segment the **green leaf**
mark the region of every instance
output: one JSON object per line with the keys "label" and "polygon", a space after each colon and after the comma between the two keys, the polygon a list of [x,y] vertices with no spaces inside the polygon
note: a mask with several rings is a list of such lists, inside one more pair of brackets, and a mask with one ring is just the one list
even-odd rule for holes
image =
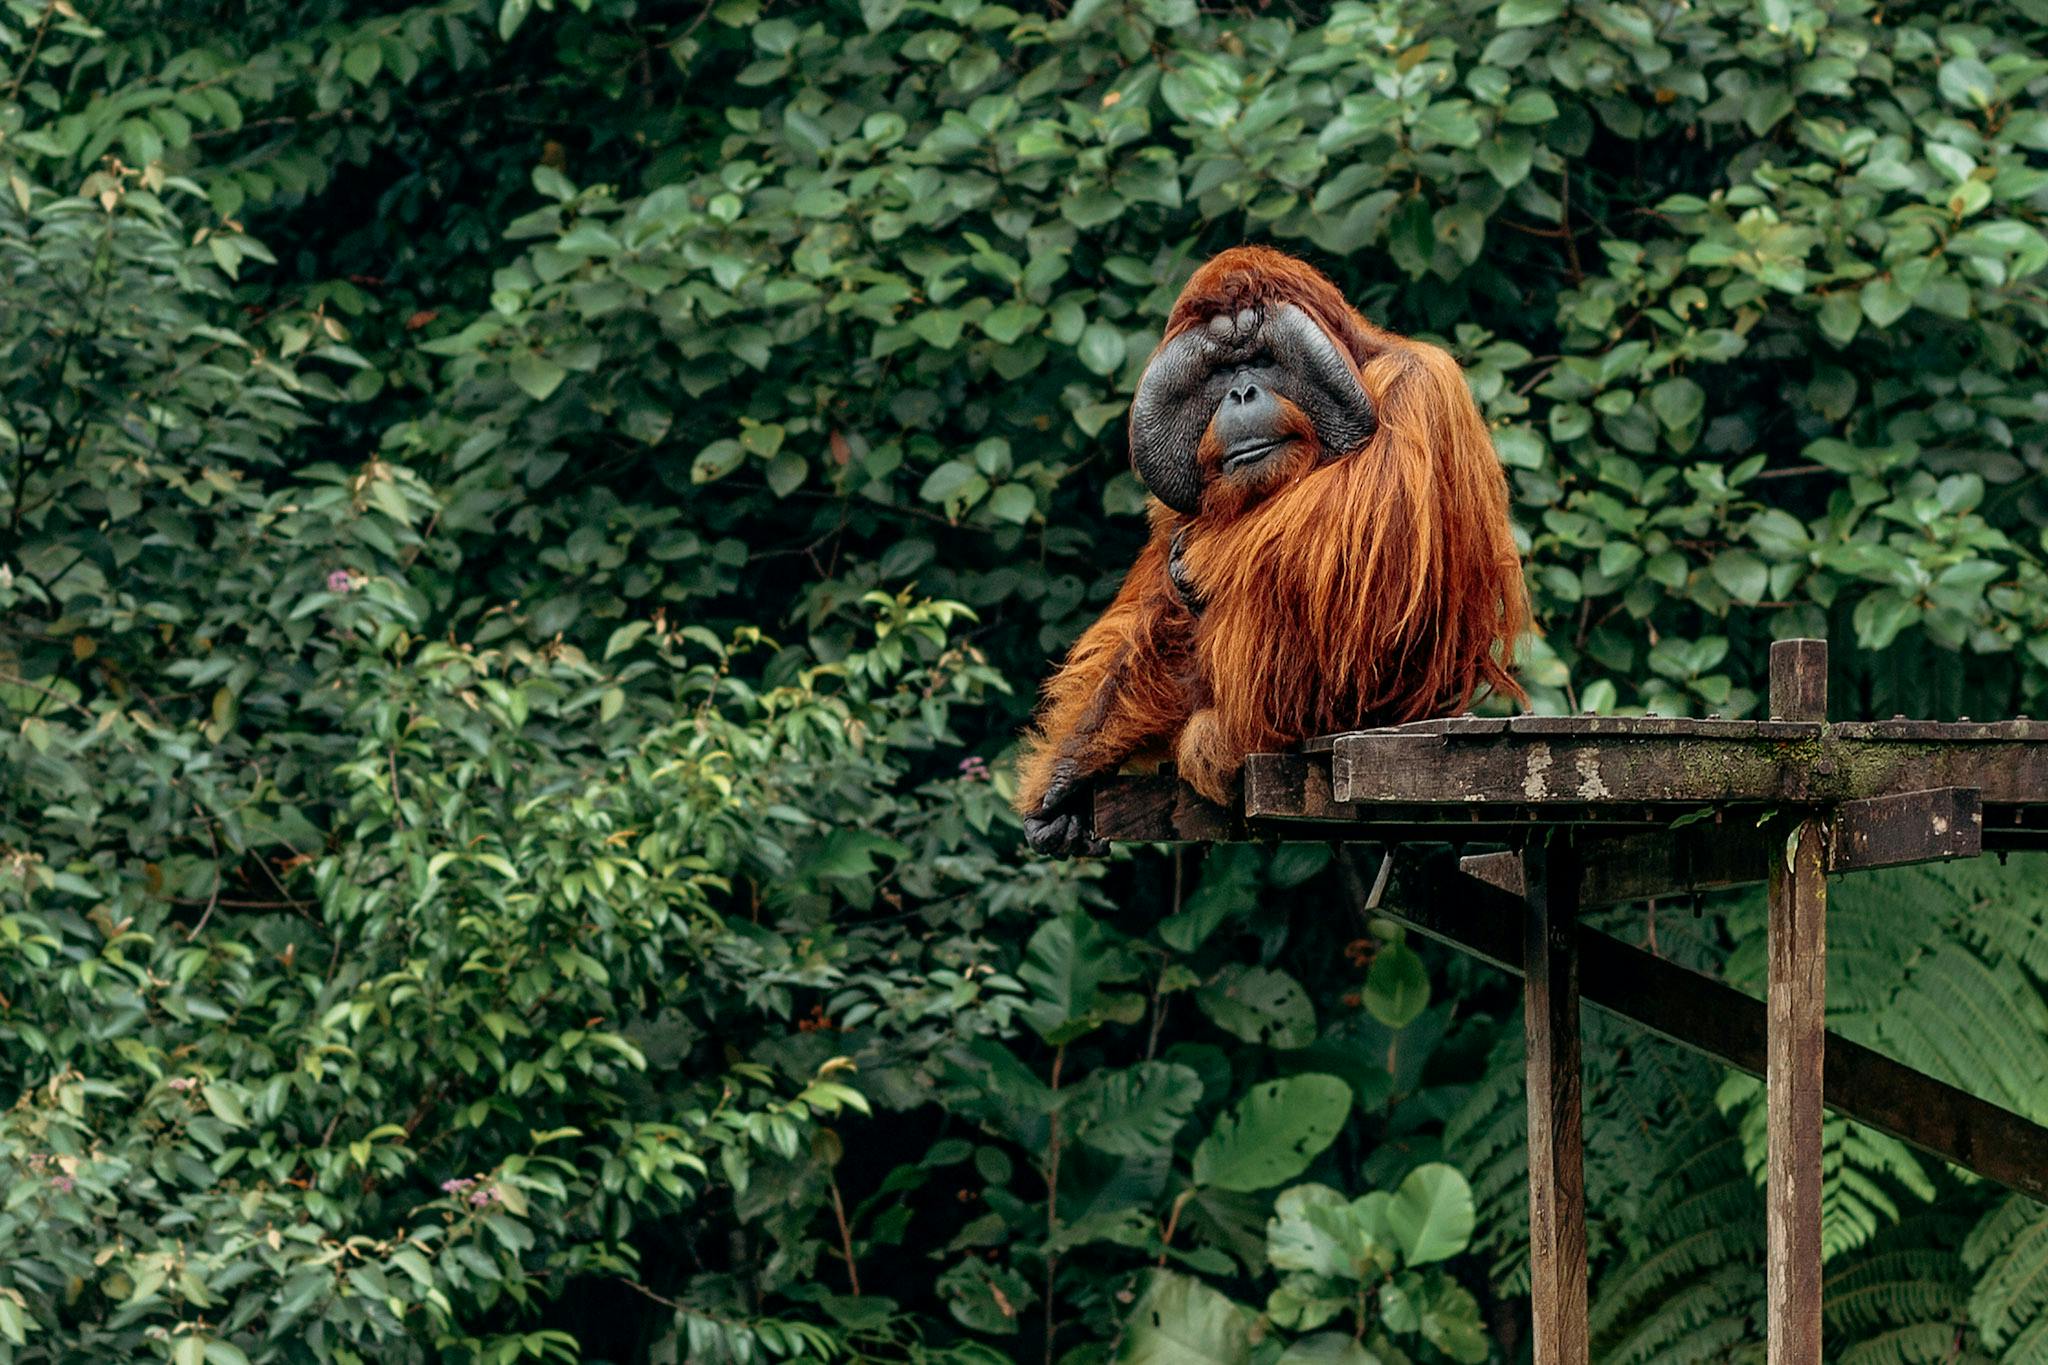
{"label": "green leaf", "polygon": [[1710,568],[1713,578],[1737,601],[1749,604],[1757,603],[1767,595],[1769,588],[1769,566],[1760,558],[1745,551],[1727,551],[1716,557]]}
{"label": "green leaf", "polygon": [[1089,324],[1082,334],[1077,349],[1082,362],[1091,372],[1105,376],[1113,374],[1124,364],[1126,350],[1124,336],[1114,325],[1097,320]]}
{"label": "green leaf", "polygon": [[1293,1049],[1307,1046],[1316,1039],[1316,1015],[1305,991],[1289,974],[1273,969],[1229,964],[1197,994],[1198,1003],[1211,1020],[1226,1031],[1243,1040],[1279,1049]]}
{"label": "green leaf", "polygon": [[221,1083],[209,1083],[201,1089],[210,1111],[231,1127],[240,1128],[248,1126],[249,1120],[246,1112],[239,1100]]}
{"label": "green leaf", "polygon": [[1349,1334],[1344,1332],[1326,1331],[1295,1341],[1279,1358],[1275,1365],[1381,1365],[1380,1360]]}
{"label": "green leaf", "polygon": [[745,450],[737,439],[725,438],[707,445],[693,460],[690,476],[693,483],[700,484],[715,481],[736,469],[745,458]]}
{"label": "green leaf", "polygon": [[1995,100],[1997,86],[1996,77],[1982,61],[1965,57],[1953,57],[1943,63],[1936,79],[1941,93],[1951,104],[1974,110],[1984,110]]}
{"label": "green leaf", "polygon": [[1038,1298],[1030,1282],[1015,1270],[998,1262],[993,1263],[971,1256],[940,1277],[936,1286],[956,1320],[971,1330],[994,1335],[1013,1335],[1020,1330],[1024,1313]]}
{"label": "green leaf", "polygon": [[1377,1193],[1352,1202],[1335,1190],[1319,1184],[1304,1184],[1285,1189],[1275,1201],[1273,1217],[1268,1221],[1266,1252],[1269,1265],[1278,1270],[1303,1271],[1329,1279],[1368,1281],[1394,1269],[1391,1246],[1381,1246],[1376,1235],[1389,1196]]}
{"label": "green leaf", "polygon": [[1453,1167],[1438,1162],[1416,1167],[1403,1181],[1384,1210],[1387,1225],[1393,1233],[1406,1264],[1413,1266],[1447,1259],[1464,1251],[1477,1224],[1473,1196],[1465,1177]]}
{"label": "green leaf", "polygon": [[1240,1103],[1222,1115],[1194,1153],[1192,1178],[1195,1184],[1239,1193],[1265,1189],[1296,1177],[1333,1141],[1347,1119],[1353,1098],[1349,1086],[1338,1077],[1313,1073],[1267,1082],[1254,1087]]}
{"label": "green leaf", "polygon": [[860,10],[863,21],[869,32],[876,33],[885,31],[895,23],[905,8],[906,0],[860,0]]}
{"label": "green leaf", "polygon": [[1000,344],[1007,345],[1015,343],[1028,331],[1036,327],[1044,318],[1043,310],[1033,305],[1019,301],[1012,301],[993,310],[982,319],[980,325],[986,335]]}
{"label": "green leaf", "polygon": [[1098,1071],[1092,1075],[1075,1111],[1079,1141],[1108,1154],[1130,1157],[1153,1156],[1169,1150],[1176,1135],[1203,1096],[1201,1078],[1189,1067],[1149,1060],[1120,1071]]}
{"label": "green leaf", "polygon": [[536,402],[545,401],[555,392],[566,376],[567,371],[563,366],[537,353],[526,352],[513,357],[509,367],[510,377],[517,386]]}
{"label": "green leaf", "polygon": [[921,500],[933,503],[944,503],[959,500],[970,500],[970,492],[986,487],[986,479],[971,465],[955,459],[939,466],[920,484],[919,495]]}
{"label": "green leaf", "polygon": [[1653,387],[1650,392],[1650,403],[1659,420],[1667,430],[1677,430],[1697,420],[1703,411],[1705,403],[1705,391],[1693,380],[1681,376],[1666,380]]}
{"label": "green leaf", "polygon": [[1404,1028],[1426,1008],[1430,997],[1430,984],[1420,956],[1404,944],[1399,942],[1382,945],[1375,954],[1362,997],[1367,1010],[1380,1022],[1391,1028]]}
{"label": "green leaf", "polygon": [[1843,290],[1838,290],[1823,298],[1817,316],[1817,321],[1823,335],[1835,346],[1844,347],[1852,341],[1861,327],[1863,316],[1858,294]]}
{"label": "green leaf", "polygon": [[509,40],[526,18],[530,10],[531,0],[501,0],[498,17],[498,29],[502,40]]}
{"label": "green leaf", "polygon": [[1563,14],[1565,0],[1503,0],[1494,10],[1496,26],[1504,29],[1533,26],[1552,22]]}
{"label": "green leaf", "polygon": [[1889,280],[1879,279],[1865,284],[1859,295],[1862,312],[1875,327],[1884,328],[1901,318],[1913,306],[1910,297]]}
{"label": "green leaf", "polygon": [[1251,1358],[1250,1314],[1227,1297],[1197,1279],[1171,1271],[1155,1270],[1127,1321],[1122,1349],[1118,1358],[1120,1365],[1247,1365]]}
{"label": "green leaf", "polygon": [[369,86],[383,66],[381,46],[375,42],[367,42],[349,49],[342,62],[343,71],[360,85]]}
{"label": "green leaf", "polygon": [[1037,499],[1033,490],[1023,484],[1009,483],[995,489],[987,503],[990,514],[999,520],[1020,525],[1028,522],[1037,510]]}
{"label": "green leaf", "polygon": [[1526,88],[1516,93],[1500,115],[1504,121],[1511,124],[1535,124],[1551,122],[1558,117],[1559,112],[1554,100],[1548,92],[1534,88]]}
{"label": "green leaf", "polygon": [[808,460],[793,450],[784,447],[769,460],[765,473],[766,481],[771,491],[779,498],[786,498],[802,485],[809,472]]}
{"label": "green leaf", "polygon": [[1222,844],[1211,847],[1202,865],[1200,882],[1179,912],[1158,924],[1158,937],[1169,947],[1186,954],[1195,950],[1229,917],[1245,912],[1255,904],[1262,871],[1258,850],[1248,844]]}
{"label": "green leaf", "polygon": [[1052,1044],[1070,1041],[1111,1020],[1133,1021],[1142,1015],[1144,997],[1133,994],[1105,992],[1105,985],[1132,980],[1140,974],[1140,966],[1118,938],[1087,914],[1075,911],[1043,925],[1030,938],[1017,976],[1035,997],[1021,1012],[1026,1021]]}

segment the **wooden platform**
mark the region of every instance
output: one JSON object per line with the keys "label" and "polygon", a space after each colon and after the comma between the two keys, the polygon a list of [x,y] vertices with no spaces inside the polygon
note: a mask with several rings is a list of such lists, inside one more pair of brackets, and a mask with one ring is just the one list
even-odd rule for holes
{"label": "wooden platform", "polygon": [[[1719,1061],[1766,1077],[1768,1116],[1768,1322],[1772,1365],[1817,1365],[1821,1358],[1821,1116],[1825,1106],[2036,1199],[2048,1200],[2048,1130],[1824,1030],[1826,876],[1871,868],[1975,856],[1988,849],[2048,848],[2048,724],[2027,720],[1826,722],[1826,643],[1804,639],[1773,645],[1768,720],[1637,717],[1461,717],[1315,739],[1296,753],[1251,756],[1238,809],[1209,804],[1170,776],[1116,778],[1097,788],[1093,832],[1103,840],[1148,842],[1307,841],[1375,844],[1400,849],[1380,914],[1525,977],[1534,1335],[1536,1365],[1566,1365],[1587,1360],[1587,1304],[1579,1091],[1579,1001],[1583,999]],[[1756,883],[1769,884],[1768,999],[1761,1001],[1575,923],[1579,909]],[[1424,854],[1404,846],[1507,845],[1504,852]]]}

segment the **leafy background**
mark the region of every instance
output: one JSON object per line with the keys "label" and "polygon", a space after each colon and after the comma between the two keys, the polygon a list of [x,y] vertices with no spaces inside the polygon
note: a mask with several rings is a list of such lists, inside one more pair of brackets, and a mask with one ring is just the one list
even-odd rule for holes
{"label": "leafy background", "polygon": [[[1837,714],[2023,714],[2048,687],[2043,266],[2048,266],[2048,5],[1785,0],[1380,0],[1323,7],[1100,0],[1017,9],[981,0],[235,0],[0,0],[0,1075],[0,1357],[24,1361],[648,1361],[1473,1362],[1527,1357],[1518,1004],[1507,984],[1360,911],[1373,869],[1316,847],[1133,852],[1084,866],[1026,859],[1005,802],[1008,751],[1038,677],[1105,600],[1143,532],[1120,416],[1178,283],[1211,250],[1255,239],[1307,254],[1375,318],[1458,351],[1510,473],[1542,627],[1525,675],[1542,710],[1750,713],[1771,637],[1829,636]],[[1586,1084],[1597,1352],[1611,1361],[1762,1358],[1761,1101],[1754,1084],[1591,1016]],[[1990,866],[1874,875],[1837,890],[1832,1026],[2034,1117],[2048,1120],[2048,881]],[[2048,1359],[2048,1214],[1836,1122],[1826,1201],[1830,1354],[1863,1362]],[[1607,927],[1755,990],[1762,920],[1743,900],[1613,912]]]}

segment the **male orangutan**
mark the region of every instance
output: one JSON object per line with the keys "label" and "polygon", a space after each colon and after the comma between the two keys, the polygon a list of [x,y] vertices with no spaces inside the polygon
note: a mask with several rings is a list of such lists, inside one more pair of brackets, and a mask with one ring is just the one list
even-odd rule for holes
{"label": "male orangutan", "polygon": [[1046,689],[1024,758],[1017,802],[1032,847],[1055,855],[1100,850],[1090,834],[1090,780],[1130,762],[1171,760],[1196,791],[1229,802],[1245,756],[1323,734],[1461,711],[1481,688],[1522,697],[1512,674],[1512,647],[1529,618],[1502,470],[1458,366],[1445,351],[1373,327],[1312,266],[1267,248],[1225,250],[1198,270],[1179,297],[1135,396],[1129,420],[1133,467],[1152,493],[1150,538],[1106,613],[1084,633]]}

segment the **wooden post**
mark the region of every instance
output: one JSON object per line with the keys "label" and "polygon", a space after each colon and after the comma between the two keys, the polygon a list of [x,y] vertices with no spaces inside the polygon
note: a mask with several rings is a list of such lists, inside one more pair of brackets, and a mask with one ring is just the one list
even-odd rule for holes
{"label": "wooden post", "polygon": [[1819,818],[1803,818],[1780,845],[1774,835],[1769,883],[1767,1038],[1767,1122],[1768,1126],[1767,1269],[1769,1365],[1819,1365],[1822,1358],[1822,1134],[1824,1083],[1825,907],[1825,825]]}
{"label": "wooden post", "polygon": [[1826,721],[1828,650],[1826,641],[1814,639],[1791,639],[1773,642],[1769,657],[1769,710],[1772,721]]}
{"label": "wooden post", "polygon": [[1524,922],[1525,1015],[1534,1365],[1586,1365],[1589,1349],[1586,1244],[1582,1139],[1579,995],[1576,923],[1579,870],[1577,855],[1562,834],[1534,839],[1525,853],[1526,912]]}

